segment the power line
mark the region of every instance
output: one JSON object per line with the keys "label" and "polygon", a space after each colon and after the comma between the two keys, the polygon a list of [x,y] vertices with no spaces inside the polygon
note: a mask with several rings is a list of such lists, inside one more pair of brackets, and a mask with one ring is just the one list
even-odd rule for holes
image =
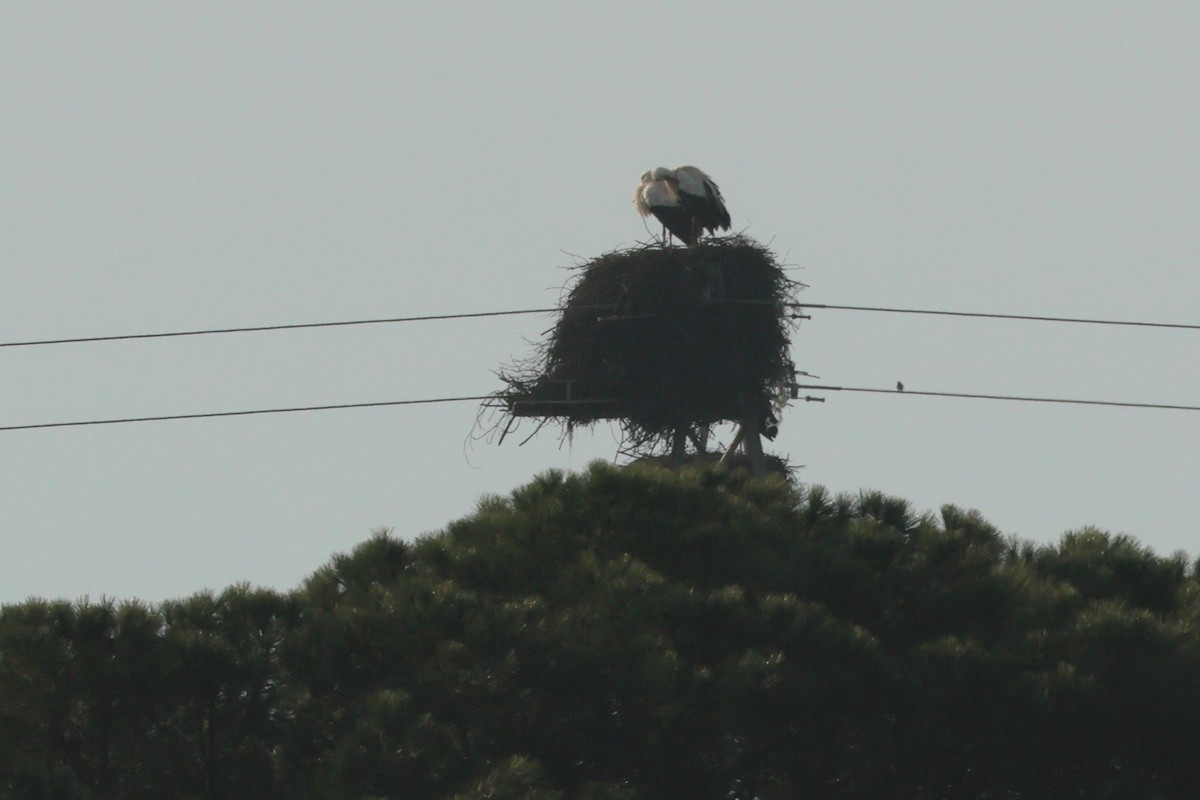
{"label": "power line", "polygon": [[[324,328],[456,320],[508,316],[555,313],[564,310],[556,307],[543,308],[360,319],[336,321],[267,325],[128,334],[108,335],[2,342],[0,348],[9,348],[167,338]],[[1200,330],[1200,324],[1173,323],[980,312],[973,312],[887,307],[806,303],[787,303],[787,308],[848,311],[1031,321],[1191,330]],[[608,309],[612,306],[594,306],[598,309]]]}
{"label": "power line", "polygon": [[0,348],[7,348],[145,339],[292,330],[310,328],[322,328],[435,321],[531,314],[552,312],[558,310],[554,308],[448,314],[322,322],[222,328],[134,334],[127,334],[36,340],[7,342],[0,342]]}
{"label": "power line", "polygon": [[[491,400],[495,395],[480,395],[409,400],[400,400],[261,409],[86,420],[0,426],[0,432],[58,428],[218,418],[289,413],[420,405]],[[1028,396],[857,387],[802,384],[791,387],[795,392],[804,391],[850,392],[969,399],[978,399],[1038,403],[1081,405],[1160,410],[1200,411],[1200,406],[1194,405],[1059,398]],[[796,399],[815,400],[819,398],[804,397]]]}
{"label": "power line", "polygon": [[1190,405],[1078,399],[1009,395],[928,391],[905,389],[888,389],[857,387],[811,385],[796,385],[791,388],[798,390],[814,390],[936,397],[996,400],[1039,403],[1063,404],[1168,410],[1200,411],[1200,406]]}
{"label": "power line", "polygon": [[426,399],[370,402],[246,410],[136,417],[100,419],[5,426],[0,426],[0,432],[26,430],[167,421],[260,415],[303,412],[355,409],[486,400],[489,396],[471,396],[469,397],[450,397]]}
{"label": "power line", "polygon": [[789,303],[788,307],[829,310],[841,310],[921,315],[926,315],[1032,321],[1084,324],[1196,330],[1200,330],[1200,324],[1168,323],[1140,321],[1046,316],[980,312],[972,312],[865,306],[795,303]]}

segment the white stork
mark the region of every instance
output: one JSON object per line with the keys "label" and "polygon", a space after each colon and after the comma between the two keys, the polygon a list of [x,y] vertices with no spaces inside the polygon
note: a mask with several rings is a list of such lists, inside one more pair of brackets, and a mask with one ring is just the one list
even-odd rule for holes
{"label": "white stork", "polygon": [[705,232],[712,233],[718,230],[728,230],[732,222],[717,184],[706,174],[694,166],[680,166],[673,169],[658,167],[643,174],[641,184],[635,193],[635,204],[642,217],[652,213],[669,232],[689,246],[694,246]]}
{"label": "white stork", "polygon": [[676,183],[676,188],[679,200],[692,213],[693,239],[697,241],[704,232],[711,234],[719,230],[729,230],[731,226],[731,218],[717,184],[704,172],[693,166],[679,166],[672,170]]}
{"label": "white stork", "polygon": [[636,209],[641,216],[645,217],[652,214],[663,225],[665,242],[668,233],[679,239],[689,246],[694,244],[692,213],[680,202],[673,174],[665,168],[661,167],[643,173],[640,184],[635,191],[633,199]]}

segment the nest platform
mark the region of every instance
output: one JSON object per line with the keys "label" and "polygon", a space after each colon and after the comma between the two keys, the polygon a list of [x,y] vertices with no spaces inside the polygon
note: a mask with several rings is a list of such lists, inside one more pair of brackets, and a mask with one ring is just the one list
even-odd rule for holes
{"label": "nest platform", "polygon": [[743,235],[710,240],[694,248],[647,245],[606,253],[581,266],[568,288],[557,323],[531,359],[498,372],[506,387],[493,396],[509,417],[505,430],[518,418],[534,417],[563,424],[567,430],[602,420],[620,420],[628,448],[645,456],[683,431],[700,434],[716,423],[769,415],[774,396],[793,379],[795,368],[790,358],[791,304],[802,285],[789,279],[770,250]]}

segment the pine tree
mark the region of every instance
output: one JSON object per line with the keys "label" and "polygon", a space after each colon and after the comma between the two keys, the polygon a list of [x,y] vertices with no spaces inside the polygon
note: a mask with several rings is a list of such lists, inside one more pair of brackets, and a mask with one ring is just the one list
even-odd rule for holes
{"label": "pine tree", "polygon": [[1037,546],[1001,535],[978,514],[946,505],[936,517],[879,493],[843,495],[722,469],[672,471],[595,465],[583,474],[546,473],[506,498],[492,497],[441,533],[406,542],[382,533],[334,559],[288,595],[241,586],[161,605],[30,601],[0,609],[0,798],[415,798],[437,800],[775,800],[783,798],[1190,798],[1200,783],[1200,586],[1184,556],[1160,557],[1128,538],[1090,529],[1069,533],[1055,546]]}

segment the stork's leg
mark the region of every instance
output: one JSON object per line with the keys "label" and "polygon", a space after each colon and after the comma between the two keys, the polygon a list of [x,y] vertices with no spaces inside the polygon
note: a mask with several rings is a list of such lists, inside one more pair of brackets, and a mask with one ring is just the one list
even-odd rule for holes
{"label": "stork's leg", "polygon": [[750,464],[752,474],[756,477],[762,477],[766,475],[766,463],[759,431],[758,419],[749,418],[743,421],[741,426],[743,434],[742,445]]}
{"label": "stork's leg", "polygon": [[686,452],[686,442],[687,428],[678,428],[674,431],[671,458],[671,466],[678,467],[682,466]]}
{"label": "stork's leg", "polygon": [[725,463],[738,448],[742,443],[746,433],[745,425],[739,424],[737,431],[733,439],[720,459],[719,463]]}

